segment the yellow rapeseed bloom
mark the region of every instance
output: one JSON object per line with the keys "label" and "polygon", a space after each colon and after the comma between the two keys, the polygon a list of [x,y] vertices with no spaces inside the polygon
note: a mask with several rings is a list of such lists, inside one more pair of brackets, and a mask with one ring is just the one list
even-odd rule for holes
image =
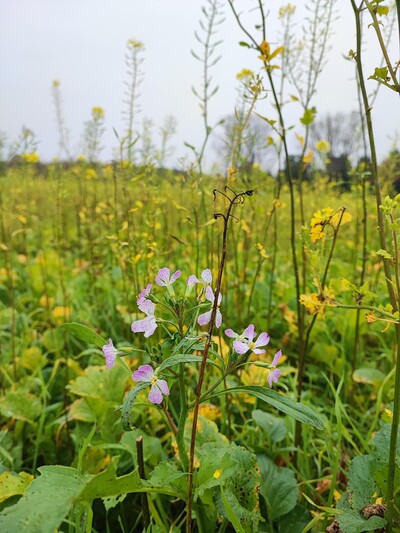
{"label": "yellow rapeseed bloom", "polygon": [[324,140],[320,140],[316,142],[315,146],[317,150],[325,153],[329,153],[331,149],[331,145],[330,145],[329,141]]}
{"label": "yellow rapeseed bloom", "polygon": [[36,152],[32,152],[34,153],[24,153],[22,156],[22,160],[26,162],[27,163],[33,164],[38,163],[40,159],[38,153]]}
{"label": "yellow rapeseed bloom", "polygon": [[104,118],[105,114],[105,113],[104,109],[98,106],[96,106],[92,108],[92,117],[95,119],[100,119]]}

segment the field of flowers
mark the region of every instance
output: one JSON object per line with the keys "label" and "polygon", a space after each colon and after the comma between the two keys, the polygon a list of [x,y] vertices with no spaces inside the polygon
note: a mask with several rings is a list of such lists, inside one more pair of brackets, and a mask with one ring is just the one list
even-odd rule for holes
{"label": "field of flowers", "polygon": [[6,532],[105,531],[182,531],[189,511],[199,531],[276,531],[290,533],[340,527],[345,531],[369,531],[382,527],[393,397],[396,316],[388,304],[373,193],[367,177],[360,171],[347,193],[322,176],[303,186],[304,225],[298,217],[295,249],[300,252],[301,309],[307,341],[303,361],[300,357],[296,288],[291,251],[290,190],[260,172],[248,185],[237,176],[208,178],[117,164],[103,167],[79,162],[68,168],[53,163],[43,177],[34,162],[9,170],[1,182],[0,259],[1,426],[0,439],[0,530]]}

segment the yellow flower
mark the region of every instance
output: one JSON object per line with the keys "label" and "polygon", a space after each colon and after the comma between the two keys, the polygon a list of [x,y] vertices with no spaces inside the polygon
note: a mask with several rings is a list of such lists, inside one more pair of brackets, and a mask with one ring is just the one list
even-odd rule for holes
{"label": "yellow flower", "polygon": [[323,140],[321,140],[316,142],[315,146],[317,150],[325,153],[329,153],[331,149],[331,145],[330,145],[329,141]]}
{"label": "yellow flower", "polygon": [[23,154],[22,159],[24,161],[27,163],[34,164],[39,162],[39,156],[37,152],[32,152],[34,153],[27,153]]}
{"label": "yellow flower", "polygon": [[254,74],[252,70],[244,68],[236,75],[236,78],[239,80],[251,77],[252,76],[254,76]]}
{"label": "yellow flower", "polygon": [[217,469],[214,473],[213,476],[216,480],[217,479],[221,476],[222,472],[222,470],[221,469]]}
{"label": "yellow flower", "polygon": [[98,106],[96,106],[92,108],[92,117],[95,119],[100,119],[104,118],[105,114],[104,109]]}

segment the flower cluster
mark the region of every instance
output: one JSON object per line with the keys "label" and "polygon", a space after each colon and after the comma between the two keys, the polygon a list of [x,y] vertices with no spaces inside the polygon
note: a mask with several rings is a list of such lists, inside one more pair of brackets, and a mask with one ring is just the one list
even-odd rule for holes
{"label": "flower cluster", "polygon": [[[185,300],[196,285],[201,285],[200,289],[197,294],[197,298],[200,304],[194,308],[203,307],[208,304],[209,309],[197,316],[196,321],[199,326],[205,326],[210,323],[214,305],[216,304],[215,324],[218,329],[222,324],[222,315],[220,309],[222,295],[218,292],[216,301],[216,292],[212,287],[213,277],[210,269],[204,269],[201,274],[200,279],[194,275],[190,275],[186,281]],[[146,316],[130,324],[133,333],[143,333],[146,339],[155,333],[159,323],[164,320],[156,316],[156,304],[160,303],[156,296],[152,294],[153,284],[149,283],[139,294],[136,302],[139,309]],[[250,351],[256,354],[263,354],[270,340],[268,333],[263,332],[257,336],[254,325],[250,324],[240,335],[231,329],[226,329],[225,334],[233,340],[233,351],[238,354],[243,355]],[[163,379],[159,379],[157,369],[153,369],[150,365],[146,364],[140,366],[132,375],[132,379],[136,382],[141,382],[147,384],[151,387],[148,397],[149,401],[155,404],[161,404],[164,396],[169,396],[169,390],[167,382]],[[160,287],[164,287],[170,299],[166,301],[176,302],[173,284],[180,278],[182,273],[178,270],[172,274],[168,266],[159,270],[155,278],[155,283]],[[106,362],[107,368],[113,368],[116,358],[122,352],[115,348],[110,338],[108,343],[102,347]],[[270,371],[268,377],[269,386],[278,381],[281,373],[276,367],[282,355],[281,350],[275,354],[272,362],[268,367]]]}

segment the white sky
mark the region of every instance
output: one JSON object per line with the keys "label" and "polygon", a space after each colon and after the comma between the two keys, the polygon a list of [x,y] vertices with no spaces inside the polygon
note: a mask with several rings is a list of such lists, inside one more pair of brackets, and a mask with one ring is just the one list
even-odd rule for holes
{"label": "white sky", "polygon": [[[144,67],[145,78],[141,88],[141,119],[146,116],[154,120],[154,141],[159,142],[158,128],[166,115],[174,115],[178,122],[178,134],[172,143],[177,148],[170,163],[176,166],[176,160],[188,152],[183,145],[184,140],[199,147],[203,138],[202,121],[198,105],[190,86],[198,87],[201,81],[201,65],[190,55],[190,49],[200,49],[193,33],[201,16],[201,0],[0,0],[0,130],[6,134],[9,141],[16,139],[23,125],[33,130],[40,140],[39,153],[42,159],[48,160],[59,154],[58,139],[51,93],[52,80],[60,80],[63,95],[65,121],[70,133],[72,147],[77,155],[84,122],[89,119],[92,106],[100,106],[106,110],[106,129],[102,159],[112,159],[112,148],[117,145],[112,128],[122,133],[124,126],[121,113],[125,74],[124,54],[127,40],[133,38],[145,42]],[[342,58],[351,48],[355,49],[354,18],[349,0],[337,0],[338,19],[335,23],[328,63],[321,77],[314,103],[319,113],[353,110],[357,108],[354,66]],[[224,42],[217,50],[223,57],[211,73],[220,90],[210,103],[211,123],[234,111],[237,85],[236,74],[245,67],[255,69],[260,65],[254,52],[238,46],[238,41],[244,39],[227,5],[225,11],[226,20],[216,36]],[[392,148],[396,129],[400,130],[400,103],[398,95],[383,87],[373,108],[378,152],[381,158]],[[368,62],[366,73],[370,74],[380,61],[374,34],[371,28],[367,34],[370,44],[366,48]],[[272,9],[268,21],[271,28],[271,42],[276,35],[278,7],[288,2],[267,1],[266,6]],[[258,112],[273,118],[268,99],[258,105]],[[299,124],[294,104],[287,124]],[[237,0],[238,4],[246,8],[254,5],[253,0]],[[304,1],[291,2],[300,8],[299,16],[304,14]],[[217,157],[211,143],[208,152],[208,161]],[[394,34],[391,50],[393,56],[397,40]],[[372,92],[375,81],[368,81],[368,87]]]}

